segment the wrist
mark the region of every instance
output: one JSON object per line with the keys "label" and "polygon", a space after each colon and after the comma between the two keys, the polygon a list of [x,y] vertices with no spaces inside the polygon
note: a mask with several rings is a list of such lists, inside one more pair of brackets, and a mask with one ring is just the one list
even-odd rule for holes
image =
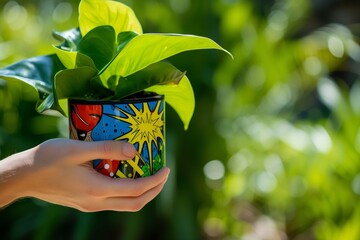
{"label": "wrist", "polygon": [[9,204],[20,198],[25,196],[24,192],[25,192],[24,184],[25,184],[23,176],[26,166],[23,156],[21,153],[10,156],[7,158],[0,161],[0,208],[4,207]]}
{"label": "wrist", "polygon": [[6,206],[7,205],[14,201],[17,197],[14,190],[13,185],[13,180],[11,180],[15,177],[13,175],[13,171],[9,168],[7,159],[1,160],[0,163],[0,207]]}

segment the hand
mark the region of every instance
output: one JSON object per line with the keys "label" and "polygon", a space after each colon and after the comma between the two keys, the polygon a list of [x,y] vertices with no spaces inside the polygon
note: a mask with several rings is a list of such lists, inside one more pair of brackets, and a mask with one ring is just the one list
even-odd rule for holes
{"label": "hand", "polygon": [[134,179],[114,179],[96,172],[92,167],[90,161],[96,159],[110,159],[125,160],[133,158],[136,151],[134,147],[127,142],[113,141],[85,142],[67,139],[52,139],[26,151],[18,153],[0,161],[0,207],[4,206],[19,198],[26,197],[34,197],[52,203],[70,207],[86,212],[92,212],[105,210],[126,211],[138,211],[160,193],[168,177],[170,170],[165,167],[153,176]]}

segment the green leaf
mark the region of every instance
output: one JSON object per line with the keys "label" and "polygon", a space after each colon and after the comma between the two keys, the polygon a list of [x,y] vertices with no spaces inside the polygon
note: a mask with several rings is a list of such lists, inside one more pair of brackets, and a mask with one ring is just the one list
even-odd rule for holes
{"label": "green leaf", "polygon": [[87,66],[92,68],[95,69],[96,69],[96,67],[94,61],[88,56],[84,54],[78,52],[76,56],[75,68]]}
{"label": "green leaf", "polygon": [[80,42],[78,46],[78,51],[90,57],[94,62],[96,66],[99,70],[109,63],[111,59],[115,56],[116,50],[115,44],[116,38],[114,28],[111,26],[100,26],[93,29],[86,34]]}
{"label": "green leaf", "polygon": [[[97,59],[97,55],[102,55],[101,50],[104,48],[108,48],[110,53],[111,47],[107,43],[111,41],[107,40],[102,40],[101,35],[96,37],[92,33],[91,35],[95,37],[90,41],[90,36],[86,43],[80,44],[84,46],[81,47],[84,53],[81,56],[79,52],[70,50],[62,49],[61,46],[53,46],[56,54],[61,61],[67,69],[72,69],[83,66],[88,66],[97,68],[93,60],[88,56],[84,54],[91,55],[93,59]],[[137,35],[136,33],[129,31],[131,32],[124,32],[120,33],[117,37],[119,44],[116,48],[116,53],[112,53],[113,55],[119,53],[128,43],[132,39]],[[98,66],[101,67],[106,60],[98,60]],[[92,41],[99,37],[101,42]],[[107,63],[108,66],[114,58],[113,57]],[[100,45],[95,49],[94,45]],[[102,29],[103,26],[98,29]],[[110,55],[108,52],[106,55]],[[106,69],[106,65],[103,69]],[[79,48],[78,46],[75,48]],[[99,44],[102,43],[103,45]]]}
{"label": "green leaf", "polygon": [[41,99],[37,101],[36,108],[37,112],[41,113],[45,113],[55,115],[57,115],[56,112],[60,113],[65,116],[67,115],[65,109],[61,108],[57,101],[55,96],[54,93],[51,93],[48,95],[42,100]]}
{"label": "green leaf", "polygon": [[138,35],[137,33],[130,31],[126,31],[128,32],[120,32],[117,37],[117,39],[118,45],[117,50],[118,54],[128,43],[131,40]]}
{"label": "green leaf", "polygon": [[113,26],[115,30],[116,36],[121,32],[126,31],[132,31],[141,34],[142,32],[142,27],[131,8],[119,2],[114,1],[94,0],[81,0],[79,7],[79,26],[83,37],[92,29],[96,27],[104,25],[108,25]]}
{"label": "green leaf", "polygon": [[91,67],[85,66],[73,69],[66,69],[59,72],[55,77],[54,90],[56,102],[65,114],[67,114],[67,107],[63,100],[70,98],[87,99],[102,99],[110,97],[115,94],[102,86],[100,80],[96,77],[98,72],[97,70]]}
{"label": "green leaf", "polygon": [[167,84],[171,82],[177,84],[178,84],[185,74],[186,73],[182,72],[169,63],[163,62],[160,62],[153,64],[142,70],[136,73],[124,78],[121,77],[118,84],[116,89],[114,98],[119,99],[141,91],[151,86],[158,84]]}
{"label": "green leaf", "polygon": [[68,69],[72,69],[76,67],[77,55],[78,52],[64,50],[59,47],[55,46],[53,46],[55,52],[58,57],[63,65]]}
{"label": "green leaf", "polygon": [[36,110],[40,113],[41,113],[49,109],[53,106],[54,102],[54,97],[53,93],[51,93],[45,97],[46,98],[42,100],[38,100],[37,103]]}
{"label": "green leaf", "polygon": [[55,54],[49,55],[41,56],[23,60],[15,63],[4,68],[0,69],[0,78],[6,80],[19,80],[31,86],[35,89],[40,93],[45,93],[50,94],[52,91],[53,78],[58,71],[65,68],[61,63],[57,56]]}
{"label": "green leaf", "polygon": [[65,67],[67,69],[73,69],[78,67],[87,66],[92,67],[96,69],[96,67],[94,61],[88,56],[84,54],[77,52],[69,51],[60,49],[59,47],[54,46],[54,49],[56,54],[61,62]]}
{"label": "green leaf", "polygon": [[54,54],[50,55],[41,56],[23,60],[13,64],[0,70],[0,78],[4,79],[8,81],[20,81],[25,83],[32,87],[38,92],[39,98],[36,105],[36,110],[40,113],[49,113],[51,109],[57,111],[63,114],[65,114],[63,110],[59,105],[53,93],[53,84],[54,78],[57,72],[66,69],[61,63],[58,57]]}
{"label": "green leaf", "polygon": [[116,56],[113,57],[107,64],[104,68],[100,70],[100,74],[110,65],[115,58],[122,50],[132,39],[138,35],[137,33],[129,31],[125,32],[123,32],[119,33],[117,37],[118,41],[118,45],[116,51]]}
{"label": "green leaf", "polygon": [[150,92],[154,92],[161,95],[165,95],[165,100],[177,113],[184,124],[184,128],[186,131],[188,127],[194,112],[195,106],[195,100],[193,90],[190,82],[188,78],[187,78],[185,74],[179,83],[180,84],[155,85],[144,90]]}
{"label": "green leaf", "polygon": [[72,97],[81,98],[85,98],[91,91],[92,86],[91,81],[97,74],[97,70],[86,66],[78,68],[62,70],[55,75],[54,90],[58,99],[70,98]]}
{"label": "green leaf", "polygon": [[69,30],[61,32],[53,32],[53,34],[54,38],[62,42],[63,43],[59,46],[61,49],[65,49],[71,51],[75,51],[77,50],[77,46],[81,40],[82,38],[79,28],[74,28]]}
{"label": "green leaf", "polygon": [[134,73],[156,62],[158,62],[169,57],[182,52],[191,50],[208,49],[214,49],[221,50],[227,53],[231,56],[231,54],[212,40],[208,38],[191,35],[165,34],[143,34],[137,36],[132,39],[116,57],[113,61],[100,75],[101,79],[105,86],[107,86],[107,80],[114,75],[125,77]]}

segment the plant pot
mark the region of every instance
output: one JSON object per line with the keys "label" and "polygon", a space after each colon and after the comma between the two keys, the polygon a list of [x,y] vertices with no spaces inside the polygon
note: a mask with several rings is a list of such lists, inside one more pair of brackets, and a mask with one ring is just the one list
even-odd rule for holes
{"label": "plant pot", "polygon": [[163,96],[156,95],[156,96],[136,98],[120,100],[103,101],[99,100],[83,100],[69,99],[69,124],[70,138],[85,141],[116,140],[121,141],[126,141],[134,145],[137,151],[135,158],[127,160],[121,161],[110,159],[98,159],[93,161],[93,167],[99,172],[110,177],[117,178],[135,178],[148,176],[154,174],[165,165],[165,104]]}

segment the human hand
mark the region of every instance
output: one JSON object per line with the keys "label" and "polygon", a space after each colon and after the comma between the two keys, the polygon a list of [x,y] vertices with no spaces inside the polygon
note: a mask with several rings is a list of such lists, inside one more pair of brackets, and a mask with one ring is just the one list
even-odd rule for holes
{"label": "human hand", "polygon": [[148,177],[133,179],[110,178],[95,171],[92,167],[90,161],[96,159],[110,159],[125,160],[133,158],[136,151],[134,147],[128,143],[117,141],[108,141],[88,142],[66,139],[52,139],[26,151],[18,153],[0,161],[0,207],[10,203],[16,199],[24,197],[34,197],[52,203],[70,207],[86,212],[92,212],[105,210],[124,211],[138,211],[160,193],[168,177],[170,170],[165,167],[154,175]]}

